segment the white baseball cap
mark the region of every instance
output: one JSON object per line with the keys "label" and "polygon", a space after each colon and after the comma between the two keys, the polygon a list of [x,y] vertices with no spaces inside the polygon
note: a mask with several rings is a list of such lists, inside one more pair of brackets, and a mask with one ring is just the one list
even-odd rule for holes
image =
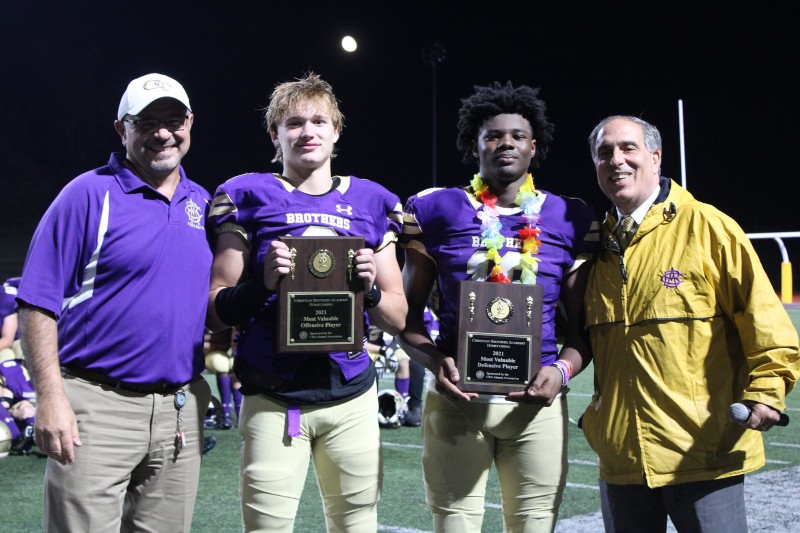
{"label": "white baseball cap", "polygon": [[179,82],[168,76],[156,73],[152,73],[135,79],[129,83],[127,88],[121,99],[118,111],[118,120],[122,120],[126,114],[136,115],[153,102],[161,98],[172,98],[178,101],[191,111],[188,95]]}

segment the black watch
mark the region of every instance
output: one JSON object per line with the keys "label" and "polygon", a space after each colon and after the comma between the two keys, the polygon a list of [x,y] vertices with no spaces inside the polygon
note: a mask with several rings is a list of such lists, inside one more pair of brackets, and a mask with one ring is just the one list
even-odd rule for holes
{"label": "black watch", "polygon": [[381,299],[382,293],[377,283],[374,283],[371,289],[364,293],[364,307],[368,309],[372,308],[378,305]]}

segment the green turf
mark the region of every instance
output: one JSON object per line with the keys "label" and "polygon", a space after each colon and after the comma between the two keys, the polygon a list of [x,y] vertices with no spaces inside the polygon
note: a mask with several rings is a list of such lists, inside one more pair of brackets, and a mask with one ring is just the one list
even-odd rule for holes
{"label": "green turf", "polygon": [[[424,500],[420,463],[421,441],[419,428],[402,428],[381,431],[384,448],[384,488],[379,510],[380,531],[406,532],[431,531],[431,519]],[[238,491],[238,432],[234,430],[211,430],[206,433],[217,438],[217,446],[204,457],[193,528],[197,532],[221,533],[241,531]],[[29,457],[13,456],[0,461],[0,487],[8,497],[0,498],[0,531],[41,532],[41,493],[45,459],[34,455]],[[560,512],[561,519],[599,512],[596,457],[580,432],[573,423],[570,429],[568,484]],[[764,434],[769,463],[761,472],[800,466],[797,449],[800,445],[800,423],[794,422],[788,426]],[[295,531],[305,533],[324,532],[324,521],[319,496],[311,468],[299,510]],[[571,418],[575,421],[591,399],[591,369],[570,382],[569,405]],[[487,505],[483,532],[502,532],[502,517],[498,484],[493,471],[487,490]],[[788,397],[790,416],[797,418],[800,409],[800,394],[796,391]],[[790,308],[789,313],[796,327],[800,330],[800,308]],[[385,379],[381,386],[391,386],[391,379]]]}

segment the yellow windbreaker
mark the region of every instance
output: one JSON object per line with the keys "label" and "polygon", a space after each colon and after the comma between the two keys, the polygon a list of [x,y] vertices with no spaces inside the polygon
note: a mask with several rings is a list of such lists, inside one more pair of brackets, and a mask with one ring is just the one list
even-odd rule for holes
{"label": "yellow windbreaker", "polygon": [[612,484],[646,484],[651,487],[722,478],[750,472],[764,465],[765,457],[761,434],[728,421],[729,405],[744,399],[759,401],[783,412],[786,396],[800,375],[797,334],[748,239],[737,223],[710,205],[696,201],[690,193],[671,180],[661,178],[661,192],[621,258],[611,230],[616,222],[609,214],[604,224],[603,243],[586,291],[585,304],[595,367],[595,397],[584,413],[582,425],[587,439],[600,458],[600,477]]}

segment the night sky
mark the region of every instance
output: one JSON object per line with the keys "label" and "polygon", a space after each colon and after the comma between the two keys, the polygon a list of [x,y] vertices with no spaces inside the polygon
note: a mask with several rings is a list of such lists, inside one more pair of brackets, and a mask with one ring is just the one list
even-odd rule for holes
{"label": "night sky", "polygon": [[[539,86],[556,129],[549,157],[534,174],[537,187],[587,200],[601,213],[609,206],[597,187],[586,139],[594,124],[609,114],[637,114],[659,127],[664,139],[663,174],[681,180],[678,100],[683,99],[688,189],[700,200],[710,202],[735,218],[747,232],[800,230],[795,190],[799,110],[797,85],[800,45],[795,17],[780,3],[748,3],[744,8],[713,2],[643,7],[644,2],[583,3],[561,2],[284,2],[55,2],[6,0],[0,8],[0,101],[3,105],[0,133],[0,179],[5,193],[0,228],[0,271],[5,276],[17,275],[36,222],[63,185],[78,174],[106,163],[110,152],[122,148],[112,125],[120,97],[129,80],[152,71],[176,77],[187,89],[196,115],[191,149],[183,164],[190,177],[212,191],[225,179],[247,171],[281,170],[270,162],[273,152],[258,115],[275,85],[314,70],[333,85],[347,120],[332,170],[378,181],[403,199],[433,184],[433,67],[423,60],[423,51],[438,42],[446,49],[446,58],[435,66],[437,185],[465,185],[476,168],[463,164],[455,146],[457,109],[474,85],[498,81]],[[755,243],[771,278],[778,280],[780,256],[774,242]],[[800,239],[785,240],[800,281]],[[360,43],[354,54],[345,53],[338,42],[349,33]]]}

